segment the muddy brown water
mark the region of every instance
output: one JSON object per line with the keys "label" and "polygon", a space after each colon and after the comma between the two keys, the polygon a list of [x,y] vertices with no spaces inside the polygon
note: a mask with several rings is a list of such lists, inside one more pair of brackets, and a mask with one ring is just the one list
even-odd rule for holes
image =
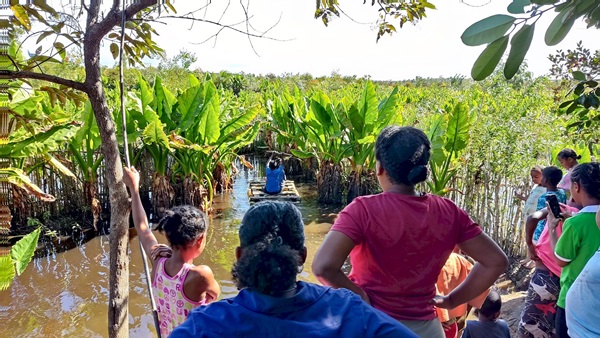
{"label": "muddy brown water", "polygon": [[[109,266],[108,236],[99,236],[74,249],[32,261],[23,274],[17,278],[8,290],[0,292],[0,337],[107,337],[107,314]],[[254,179],[255,171],[243,171],[237,177],[232,191],[216,197],[215,207],[219,212],[211,220],[208,242],[205,251],[194,263],[207,265],[211,267],[221,286],[223,299],[237,294],[237,290],[231,280],[230,270],[234,260],[234,250],[239,243],[237,232],[244,213],[250,206],[246,194],[248,180]],[[129,322],[131,337],[155,337],[155,332],[137,238],[130,242],[130,279]],[[298,189],[304,199],[298,206],[302,212],[306,226],[306,244],[309,254],[304,269],[298,279],[316,282],[310,270],[313,257],[330,226],[331,217],[325,216],[337,210],[320,208],[316,205],[315,186],[298,184]],[[159,235],[159,242],[166,243],[165,239]]]}

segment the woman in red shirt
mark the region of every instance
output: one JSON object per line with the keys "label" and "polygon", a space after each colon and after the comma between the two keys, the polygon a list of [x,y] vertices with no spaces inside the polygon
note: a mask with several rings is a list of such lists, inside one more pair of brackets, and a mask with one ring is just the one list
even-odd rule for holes
{"label": "woman in red shirt", "polygon": [[[313,273],[323,284],[339,288],[346,288],[358,294],[367,302],[400,321],[422,337],[443,338],[444,333],[433,306],[453,308],[474,298],[487,290],[506,269],[508,262],[506,255],[502,251],[465,212],[448,199],[416,191],[415,185],[427,179],[430,154],[430,143],[427,137],[421,130],[410,127],[389,126],[382,130],[376,142],[376,172],[383,193],[358,197],[342,211],[315,257],[312,266]],[[440,271],[456,244],[463,251],[478,262],[466,280],[448,295],[436,297],[435,286]],[[341,268],[349,254],[353,268],[347,277]]]}

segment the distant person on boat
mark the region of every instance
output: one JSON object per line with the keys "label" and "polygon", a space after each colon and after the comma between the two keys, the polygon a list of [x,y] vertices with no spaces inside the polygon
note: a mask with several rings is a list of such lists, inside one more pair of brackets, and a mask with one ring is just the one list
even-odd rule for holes
{"label": "distant person on boat", "polygon": [[[431,145],[424,131],[411,127],[388,126],[382,130],[375,143],[376,173],[383,193],[358,197],[341,212],[313,260],[312,271],[323,284],[354,291],[365,301],[403,323],[421,337],[434,338],[445,338],[444,330],[436,315],[435,306],[450,309],[474,299],[488,289],[506,269],[509,261],[504,253],[465,212],[448,199],[417,191],[415,185],[427,180]],[[436,296],[436,283],[441,270],[456,245],[477,262],[465,281],[446,296]],[[352,268],[348,277],[341,269],[349,254]]]}
{"label": "distant person on boat", "polygon": [[323,337],[367,338],[372,337],[407,338],[418,337],[397,321],[363,302],[360,297],[347,290],[331,288],[296,280],[307,257],[302,216],[296,207],[287,202],[267,201],[253,205],[245,214],[239,228],[240,245],[235,251],[237,260],[232,269],[233,280],[240,291],[237,296],[214,303],[206,307],[200,307],[191,312],[187,320],[172,333],[172,338],[187,337],[284,337],[288,338]]}
{"label": "distant person on boat", "polygon": [[269,194],[277,194],[281,192],[283,188],[286,178],[281,158],[278,157],[274,158],[272,154],[267,163],[266,174],[265,192]]}
{"label": "distant person on boat", "polygon": [[124,168],[123,181],[131,193],[132,205],[132,217],[140,240],[145,251],[151,259],[152,267],[152,286],[159,314],[160,329],[161,337],[168,337],[172,330],[184,321],[192,309],[198,306],[208,304],[219,298],[220,288],[214,277],[212,270],[206,265],[195,266],[192,261],[201,255],[206,245],[206,241],[208,222],[205,214],[193,206],[179,206],[167,211],[164,217],[158,222],[158,230],[164,233],[172,250],[168,250],[170,257],[162,257],[152,250],[157,247],[158,243],[149,225],[139,194],[139,174],[136,169]]}

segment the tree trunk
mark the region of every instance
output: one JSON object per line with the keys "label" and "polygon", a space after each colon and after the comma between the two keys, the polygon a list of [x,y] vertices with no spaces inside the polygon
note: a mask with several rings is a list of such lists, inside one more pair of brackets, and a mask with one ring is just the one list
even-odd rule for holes
{"label": "tree trunk", "polygon": [[155,173],[153,177],[152,186],[152,202],[154,209],[155,216],[158,220],[163,217],[165,212],[172,206],[173,199],[175,195],[174,190],[170,182],[170,178],[168,176]]}
{"label": "tree trunk", "polygon": [[123,173],[120,153],[116,136],[115,124],[112,118],[106,99],[101,80],[100,56],[99,51],[101,37],[85,35],[84,54],[86,73],[86,90],[94,112],[102,142],[102,152],[104,156],[106,179],[109,191],[109,197],[111,213],[110,222],[110,260],[108,326],[109,337],[128,337],[129,333],[128,303],[129,297],[129,287],[128,278],[129,274],[128,243],[128,232],[130,203],[128,194],[122,180]]}
{"label": "tree trunk", "polygon": [[355,197],[366,195],[373,194],[378,191],[378,183],[374,172],[369,170],[365,171],[363,170],[361,171],[352,171],[348,178],[347,194],[346,203],[348,204],[352,202]]}
{"label": "tree trunk", "polygon": [[339,164],[335,164],[331,161],[327,160],[322,162],[317,175],[318,203],[337,205],[342,204],[343,194],[343,185],[341,177],[341,168]]}

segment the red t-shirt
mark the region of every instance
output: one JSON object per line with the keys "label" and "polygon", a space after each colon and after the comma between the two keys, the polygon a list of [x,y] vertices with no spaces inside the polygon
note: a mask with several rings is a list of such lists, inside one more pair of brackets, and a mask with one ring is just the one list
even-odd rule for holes
{"label": "red t-shirt", "polygon": [[356,245],[350,253],[352,268],[349,278],[366,292],[373,306],[393,317],[402,320],[430,320],[436,318],[434,307],[429,303],[435,295],[435,286],[439,274],[455,245],[473,238],[482,233],[481,229],[469,216],[466,212],[456,206],[452,201],[435,195],[411,196],[392,193],[381,194],[358,197],[340,213],[331,230],[341,232],[353,240]]}

